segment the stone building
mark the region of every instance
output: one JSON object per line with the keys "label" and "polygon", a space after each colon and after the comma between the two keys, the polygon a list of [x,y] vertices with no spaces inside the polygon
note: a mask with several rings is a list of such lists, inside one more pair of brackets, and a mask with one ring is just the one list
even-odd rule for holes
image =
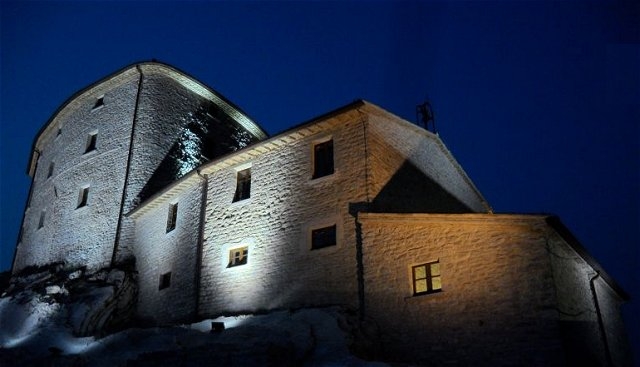
{"label": "stone building", "polygon": [[28,266],[63,261],[70,266],[98,268],[135,260],[139,290],[137,316],[162,325],[216,316],[312,306],[342,305],[358,311],[362,320],[377,326],[382,346],[379,351],[386,359],[437,365],[625,365],[631,362],[618,306],[629,297],[588,254],[557,218],[544,215],[496,215],[437,136],[367,102],[357,101],[271,137],[229,101],[187,75],[164,64],[144,63],[130,66],[76,94],[58,110],[35,139],[29,171],[33,182],[13,265],[14,274]]}

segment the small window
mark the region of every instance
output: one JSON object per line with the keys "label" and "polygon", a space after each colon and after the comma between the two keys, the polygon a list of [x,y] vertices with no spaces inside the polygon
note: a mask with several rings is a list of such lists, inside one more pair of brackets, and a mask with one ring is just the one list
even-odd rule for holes
{"label": "small window", "polygon": [[88,135],[85,152],[86,153],[96,150],[97,135],[97,131],[96,133],[92,133]]}
{"label": "small window", "polygon": [[62,133],[62,129],[60,126],[57,131],[56,137],[60,136]]}
{"label": "small window", "polygon": [[95,103],[93,107],[93,110],[97,109],[104,106],[104,96],[100,96],[102,97],[97,98]]}
{"label": "small window", "polygon": [[229,258],[228,267],[232,267],[247,264],[248,258],[248,247],[244,247],[240,248],[237,248],[230,250],[229,254]]}
{"label": "small window", "polygon": [[413,284],[414,295],[418,295],[432,293],[441,291],[442,286],[441,281],[440,265],[438,261],[415,266],[412,268]]}
{"label": "small window", "polygon": [[81,188],[79,193],[78,202],[77,208],[80,208],[86,206],[88,202],[89,188],[90,187],[85,187]]}
{"label": "small window", "polygon": [[159,290],[162,290],[170,287],[171,279],[171,272],[168,272],[161,275],[159,281]]}
{"label": "small window", "polygon": [[167,233],[172,231],[176,228],[177,216],[178,207],[178,203],[174,203],[169,206],[169,207],[166,230]]}
{"label": "small window", "polygon": [[47,178],[48,178],[52,177],[54,170],[54,164],[55,166],[54,162],[50,162],[50,164],[48,170]]}
{"label": "small window", "polygon": [[236,191],[234,197],[233,202],[244,200],[250,198],[251,180],[251,170],[252,169],[248,168],[237,172],[237,184]]}
{"label": "small window", "polygon": [[311,233],[311,249],[313,250],[337,245],[336,236],[336,225],[334,225],[317,229],[313,229]]}
{"label": "small window", "polygon": [[334,163],[333,144],[333,140],[330,140],[314,145],[313,152],[313,174],[312,178],[318,178],[333,174],[334,172]]}
{"label": "small window", "polygon": [[46,210],[42,210],[40,216],[38,224],[38,229],[43,228],[45,219]]}

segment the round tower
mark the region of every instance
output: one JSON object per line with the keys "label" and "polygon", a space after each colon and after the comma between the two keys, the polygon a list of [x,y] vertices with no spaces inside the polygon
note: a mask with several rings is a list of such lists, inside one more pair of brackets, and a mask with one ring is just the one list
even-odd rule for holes
{"label": "round tower", "polygon": [[219,94],[184,73],[164,64],[154,62],[131,65],[75,94],[58,109],[37,135],[34,141],[28,171],[32,181],[12,269],[14,274],[28,266],[62,262],[70,266],[86,266],[90,269],[96,269],[131,258],[130,235],[132,224],[124,215],[138,204],[162,190],[165,186],[209,160],[244,147],[266,137],[266,133],[245,114]]}

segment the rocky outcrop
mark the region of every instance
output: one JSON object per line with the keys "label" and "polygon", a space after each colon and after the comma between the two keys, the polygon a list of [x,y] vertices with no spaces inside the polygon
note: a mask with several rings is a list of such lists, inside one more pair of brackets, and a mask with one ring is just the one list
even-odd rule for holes
{"label": "rocky outcrop", "polygon": [[[23,333],[29,333],[22,325],[33,324],[35,331],[42,324],[48,322],[63,323],[70,326],[75,336],[100,336],[123,328],[132,319],[135,308],[137,289],[133,272],[124,269],[108,268],[92,273],[86,273],[84,268],[66,269],[61,262],[43,267],[26,269],[12,278],[8,287],[2,295],[4,306],[0,310],[0,322],[8,326],[3,332],[5,339],[24,337]],[[36,319],[26,322],[34,313],[39,315]],[[48,310],[44,315],[38,310]]]}

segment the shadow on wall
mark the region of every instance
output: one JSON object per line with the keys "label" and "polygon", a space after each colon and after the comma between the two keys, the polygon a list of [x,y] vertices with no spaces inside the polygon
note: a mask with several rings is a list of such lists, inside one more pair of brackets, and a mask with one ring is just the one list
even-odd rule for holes
{"label": "shadow on wall", "polygon": [[403,213],[473,213],[473,211],[463,203],[447,191],[439,184],[431,178],[426,175],[412,163],[407,160],[393,176],[374,199],[371,208],[373,212]]}
{"label": "shadow on wall", "polygon": [[586,337],[594,335],[594,330],[597,326],[595,322],[560,320],[559,325],[567,359],[577,366],[592,367],[596,367],[600,365],[600,359],[596,352],[599,347],[597,342],[589,346],[588,343],[592,339]]}
{"label": "shadow on wall", "polygon": [[243,129],[219,107],[213,104],[204,104],[195,111],[187,114],[184,118],[185,126],[165,157],[156,169],[149,180],[138,195],[141,202],[147,199],[167,186],[208,161],[229,153],[243,148],[258,140]]}

